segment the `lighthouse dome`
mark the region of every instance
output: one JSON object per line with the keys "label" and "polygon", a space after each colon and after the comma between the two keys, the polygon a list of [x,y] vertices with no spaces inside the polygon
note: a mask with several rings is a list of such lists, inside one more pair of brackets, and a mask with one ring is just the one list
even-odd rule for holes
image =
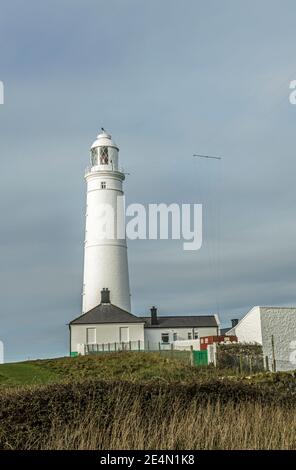
{"label": "lighthouse dome", "polygon": [[95,141],[92,145],[90,150],[91,158],[91,171],[107,171],[118,171],[118,156],[119,148],[112,139],[110,134],[109,134],[102,128]]}
{"label": "lighthouse dome", "polygon": [[119,150],[118,146],[116,144],[112,139],[111,135],[109,134],[102,128],[96,139],[92,145],[91,148],[92,149],[99,147],[112,147],[118,150]]}

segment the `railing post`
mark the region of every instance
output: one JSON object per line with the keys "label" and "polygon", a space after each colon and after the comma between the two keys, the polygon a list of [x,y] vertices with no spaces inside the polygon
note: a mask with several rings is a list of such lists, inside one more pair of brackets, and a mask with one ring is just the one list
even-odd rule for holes
{"label": "railing post", "polygon": [[275,350],[274,339],[274,335],[271,336],[272,353],[272,366],[273,372],[276,372],[276,365]]}
{"label": "railing post", "polygon": [[193,351],[193,347],[191,344],[190,349],[190,363],[193,367],[194,363],[194,356]]}
{"label": "railing post", "polygon": [[242,374],[243,363],[241,353],[239,356],[239,366],[240,374]]}
{"label": "railing post", "polygon": [[269,360],[268,356],[265,356],[265,368],[268,372],[269,370]]}

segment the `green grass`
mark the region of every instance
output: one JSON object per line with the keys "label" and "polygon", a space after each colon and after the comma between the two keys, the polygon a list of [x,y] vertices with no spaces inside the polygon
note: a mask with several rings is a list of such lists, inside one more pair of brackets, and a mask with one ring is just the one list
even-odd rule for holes
{"label": "green grass", "polygon": [[67,357],[54,359],[30,361],[0,365],[0,386],[34,385],[71,380],[80,380],[86,378],[95,378],[104,380],[151,381],[176,381],[183,382],[196,373],[196,368],[189,366],[189,357],[184,361],[184,355],[180,355],[180,360],[156,353],[134,353],[125,352],[123,353],[112,353],[96,355],[72,357]]}
{"label": "green grass", "polygon": [[54,372],[50,370],[28,362],[23,362],[21,363],[9,363],[0,365],[0,384],[8,386],[25,385],[36,385],[49,383],[56,380],[58,377]]}
{"label": "green grass", "polygon": [[70,381],[80,381],[86,379],[96,379],[106,381],[125,381],[141,383],[160,383],[177,382],[181,384],[188,383],[204,382],[208,380],[229,378],[234,382],[249,383],[268,383],[286,387],[286,383],[292,384],[292,388],[296,387],[296,381],[290,373],[271,374],[267,372],[241,375],[230,369],[222,369],[211,367],[192,367],[189,362],[189,356],[185,357],[182,351],[179,356],[176,352],[172,355],[155,352],[119,352],[115,353],[103,353],[94,355],[30,361],[0,365],[0,388],[7,388],[19,386],[45,385],[49,383],[58,383]]}

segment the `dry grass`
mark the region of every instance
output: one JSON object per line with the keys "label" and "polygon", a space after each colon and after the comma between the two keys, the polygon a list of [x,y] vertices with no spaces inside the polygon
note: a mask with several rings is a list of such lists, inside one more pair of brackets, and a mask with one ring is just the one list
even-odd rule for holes
{"label": "dry grass", "polygon": [[296,449],[296,412],[289,411],[277,406],[265,406],[257,404],[246,403],[235,406],[231,404],[224,405],[207,403],[204,407],[195,401],[190,403],[185,412],[183,407],[177,401],[169,412],[156,406],[149,415],[144,417],[141,412],[141,403],[136,399],[131,403],[120,398],[112,411],[107,415],[102,410],[91,407],[82,415],[77,413],[77,419],[65,426],[63,423],[53,422],[48,436],[44,436],[38,444],[38,448],[49,449],[172,449]]}
{"label": "dry grass", "polygon": [[[2,369],[3,381],[0,397],[0,449],[7,449],[144,449],[169,449],[296,449],[296,374],[257,374],[250,376],[229,375],[219,370],[193,368],[178,361],[155,354],[128,353],[115,355],[23,363],[23,368],[9,367]],[[36,383],[30,379],[33,371],[37,378],[39,369],[43,374]]]}
{"label": "dry grass", "polygon": [[36,396],[36,390],[32,389],[23,396],[22,390],[7,392],[1,416],[0,447],[6,449],[74,449],[78,450],[107,449],[166,449],[170,450],[189,449],[296,449],[296,406],[292,405],[287,406],[272,402],[266,403],[256,399],[253,403],[244,399],[236,401],[231,399],[222,402],[219,398],[208,399],[205,394],[192,393],[183,386],[175,391],[168,387],[142,387],[135,384],[123,383],[106,384],[106,389],[102,388],[103,384],[91,383],[86,385],[72,384],[71,386],[41,387]]}

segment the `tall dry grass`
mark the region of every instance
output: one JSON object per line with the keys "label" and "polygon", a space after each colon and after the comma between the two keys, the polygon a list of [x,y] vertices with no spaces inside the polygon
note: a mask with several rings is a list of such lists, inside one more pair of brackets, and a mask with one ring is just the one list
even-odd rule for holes
{"label": "tall dry grass", "polygon": [[99,449],[103,450],[110,449],[226,449],[296,449],[296,410],[288,410],[276,405],[269,406],[257,403],[225,404],[215,403],[199,404],[196,400],[188,404],[184,411],[184,405],[177,400],[173,403],[170,409],[162,409],[163,401],[159,400],[149,414],[143,415],[141,403],[137,397],[131,401],[129,396],[125,399],[119,396],[114,407],[108,410],[96,407],[96,403],[91,404],[83,413],[78,412],[74,420],[66,425],[57,419],[53,419],[49,433],[41,436],[35,443],[29,440],[26,444],[25,448],[58,449]]}
{"label": "tall dry grass", "polygon": [[102,449],[171,449],[296,449],[296,407],[294,391],[294,378],[288,382],[275,382],[273,386],[244,385],[240,382],[226,380],[205,382],[200,384],[164,384],[160,383],[142,384],[121,381],[117,382],[92,381],[70,382],[37,387],[23,388],[3,391],[0,397],[0,449]]}

